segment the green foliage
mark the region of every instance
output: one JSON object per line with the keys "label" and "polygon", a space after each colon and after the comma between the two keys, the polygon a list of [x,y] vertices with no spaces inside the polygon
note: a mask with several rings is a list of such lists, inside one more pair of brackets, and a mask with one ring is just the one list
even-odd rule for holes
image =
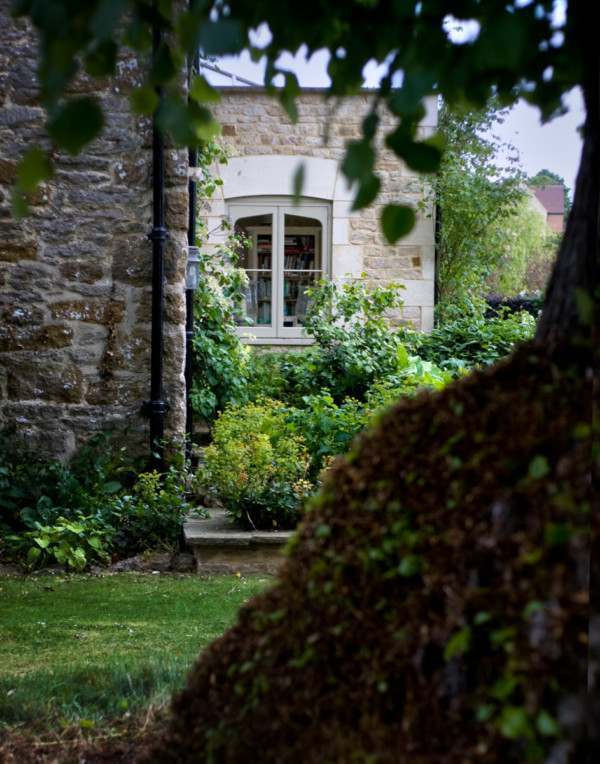
{"label": "green foliage", "polygon": [[[152,37],[152,24],[165,35],[144,80],[131,97],[135,106],[144,113],[157,112],[161,126],[180,144],[200,145],[212,139],[218,128],[205,104],[214,101],[213,89],[202,86],[192,88],[190,102],[185,101],[175,86],[184,57],[200,50],[204,56],[235,54],[248,47],[251,57],[266,59],[264,83],[268,92],[276,94],[287,113],[295,120],[298,79],[281,65],[281,53],[306,45],[308,55],[321,48],[329,51],[330,95],[341,96],[359,92],[363,79],[363,68],[369,60],[386,61],[387,69],[363,127],[363,138],[350,146],[344,166],[348,179],[355,184],[355,208],[372,202],[380,186],[373,169],[378,140],[378,111],[384,105],[399,119],[387,136],[387,145],[409,166],[423,172],[436,171],[440,158],[440,145],[436,140],[419,138],[417,128],[424,113],[423,98],[433,92],[442,96],[447,104],[482,108],[493,92],[505,106],[522,97],[540,107],[544,120],[562,111],[561,96],[582,81],[582,61],[570,11],[564,41],[555,43],[552,4],[512,3],[490,0],[485,5],[468,3],[458,11],[445,0],[431,0],[424,14],[420,3],[396,2],[375,14],[372,3],[316,2],[284,9],[272,0],[233,0],[227,4],[194,2],[188,6],[162,2],[151,8],[147,0],[94,0],[75,6],[68,0],[54,0],[51,13],[32,0],[13,0],[13,13],[30,19],[40,39],[39,77],[42,103],[47,109],[50,124],[72,102],[64,96],[83,66],[90,77],[101,78],[115,74],[116,62],[125,45],[141,56],[147,55]],[[90,111],[80,120],[53,134],[59,148],[76,149],[93,138],[98,128],[97,114]],[[389,203],[384,210],[385,234],[393,242],[410,227],[410,209]],[[478,20],[480,31],[467,45],[453,34],[451,15]],[[250,31],[267,22],[271,36],[268,45],[258,48],[250,41]],[[148,94],[158,84],[166,91],[161,104]],[[285,83],[280,89],[273,85],[278,75]]]}
{"label": "green foliage", "polygon": [[320,394],[308,395],[302,399],[302,408],[289,408],[287,420],[292,431],[300,433],[311,457],[310,477],[315,482],[320,472],[332,457],[347,451],[354,437],[366,426],[371,414],[364,403],[352,398],[347,398],[338,405],[330,394],[325,391]]}
{"label": "green foliage", "polygon": [[302,500],[313,487],[307,480],[309,457],[304,441],[300,436],[292,432],[286,421],[286,413],[282,403],[266,400],[243,406],[230,405],[218,416],[213,429],[213,441],[205,451],[205,464],[200,472],[200,479],[236,520],[246,527],[289,528],[296,524]]}
{"label": "green foliage", "polygon": [[403,363],[404,349],[396,333],[390,328],[388,315],[402,306],[400,291],[403,287],[396,284],[371,288],[362,280],[340,284],[330,281],[323,281],[315,288],[309,291],[310,301],[305,324],[307,333],[313,336],[318,349],[312,357],[315,368],[311,370],[315,392],[326,387],[337,401],[349,396],[361,399],[375,380],[385,377],[397,370]]}
{"label": "green foliage", "polygon": [[192,339],[193,361],[193,381],[190,397],[194,409],[206,420],[210,420],[229,402],[237,403],[244,398],[247,375],[248,350],[242,343],[237,333],[235,306],[239,305],[243,297],[246,278],[244,271],[231,264],[224,264],[222,252],[208,254],[200,252],[200,281],[194,296],[194,334]]}
{"label": "green foliage", "polygon": [[[244,399],[248,373],[248,350],[242,343],[237,333],[237,321],[238,309],[243,300],[247,277],[243,269],[236,267],[238,253],[244,244],[242,235],[230,232],[224,244],[215,251],[208,252],[201,250],[209,236],[202,217],[197,220],[196,245],[200,248],[199,259],[199,282],[194,297],[194,334],[192,340],[193,364],[193,382],[189,397],[195,410],[204,420],[210,420],[228,403],[237,403]],[[212,142],[199,151],[197,192],[204,198],[211,198],[220,182],[209,170],[214,162],[227,163],[226,153],[218,143]]]}
{"label": "green foliage", "polygon": [[94,437],[76,454],[69,464],[43,460],[13,445],[9,434],[3,433],[0,439],[0,529],[4,533],[0,552],[8,558],[23,562],[30,567],[56,562],[76,570],[82,570],[93,562],[107,562],[112,555],[124,556],[159,546],[178,544],[184,517],[189,510],[185,495],[185,474],[173,466],[162,477],[155,472],[138,474],[124,447],[119,448],[105,435]]}
{"label": "green foliage", "polygon": [[450,312],[448,319],[438,326],[428,335],[405,334],[405,340],[412,345],[413,351],[423,358],[436,364],[445,369],[453,370],[491,364],[510,353],[519,344],[531,339],[535,331],[536,321],[527,311],[485,318],[480,311],[463,312],[456,309]]}
{"label": "green foliage", "polygon": [[20,557],[24,557],[27,566],[31,567],[52,563],[57,563],[75,571],[81,571],[93,562],[108,562],[110,558],[108,552],[115,529],[100,519],[76,513],[74,518],[70,519],[61,516],[51,525],[43,525],[35,520],[35,529],[20,535],[9,536],[7,540],[13,553]]}
{"label": "green foliage", "polygon": [[497,243],[497,252],[498,260],[493,271],[486,279],[486,286],[491,292],[505,296],[512,296],[538,288],[543,288],[546,284],[532,279],[532,274],[543,273],[548,277],[557,252],[560,237],[550,231],[543,217],[533,208],[529,195],[524,195],[510,215],[497,220],[490,225],[489,234]]}
{"label": "green foliage", "polygon": [[172,466],[163,476],[155,471],[139,474],[131,491],[116,497],[103,514],[116,530],[111,547],[118,556],[128,556],[149,549],[155,549],[162,546],[173,547],[180,541],[184,519],[190,508],[186,498],[185,475]]}
{"label": "green foliage", "polygon": [[[500,110],[496,101],[490,101],[486,108],[477,112],[463,110],[454,112],[444,105],[439,114],[440,127],[446,146],[439,172],[434,185],[440,223],[438,239],[438,263],[439,313],[443,315],[448,306],[462,303],[475,297],[482,299],[489,290],[488,280],[501,264],[511,258],[511,248],[519,240],[506,235],[505,229],[523,202],[525,192],[523,186],[524,175],[517,165],[510,146],[501,143],[493,134],[494,127],[503,120],[507,110]],[[501,167],[498,162],[500,151],[506,151],[513,160],[509,166]]]}

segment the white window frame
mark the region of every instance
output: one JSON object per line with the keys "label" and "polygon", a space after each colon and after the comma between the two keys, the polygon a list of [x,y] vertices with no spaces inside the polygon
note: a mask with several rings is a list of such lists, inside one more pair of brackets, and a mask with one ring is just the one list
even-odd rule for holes
{"label": "white window frame", "polygon": [[[329,278],[331,271],[331,207],[330,203],[312,199],[302,199],[296,206],[290,197],[263,197],[259,198],[234,199],[228,202],[228,218],[232,227],[242,218],[264,215],[272,215],[272,252],[271,263],[272,285],[272,325],[238,326],[238,332],[247,344],[309,344],[313,342],[301,326],[291,327],[283,327],[284,281],[284,252],[285,214],[316,219],[322,225],[321,246],[321,264],[322,278]],[[297,227],[291,226],[288,231],[295,231]]]}

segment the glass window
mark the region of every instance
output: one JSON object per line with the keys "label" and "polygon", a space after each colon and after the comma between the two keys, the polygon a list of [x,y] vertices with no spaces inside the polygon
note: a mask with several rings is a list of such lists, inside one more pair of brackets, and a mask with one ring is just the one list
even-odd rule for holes
{"label": "glass window", "polygon": [[327,252],[329,209],[325,204],[306,203],[300,206],[292,206],[289,200],[262,206],[234,202],[230,206],[230,217],[237,233],[243,236],[244,244],[239,263],[247,271],[248,283],[239,329],[259,338],[297,338],[305,336],[302,331],[310,299],[306,291],[327,275]]}
{"label": "glass window", "polygon": [[243,238],[244,244],[240,257],[239,265],[245,269],[248,276],[248,284],[245,296],[245,303],[242,309],[244,318],[240,317],[239,323],[248,326],[273,326],[273,320],[272,257],[273,251],[273,215],[266,214],[246,217],[238,219],[235,224],[236,233],[241,234]]}

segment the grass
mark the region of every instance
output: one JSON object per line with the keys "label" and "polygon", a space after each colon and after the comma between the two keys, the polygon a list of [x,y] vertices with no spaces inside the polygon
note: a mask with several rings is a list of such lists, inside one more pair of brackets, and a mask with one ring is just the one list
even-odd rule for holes
{"label": "grass", "polygon": [[0,578],[0,724],[47,726],[77,724],[91,728],[104,721],[130,715],[150,706],[163,704],[183,680],[192,662],[203,648],[227,629],[241,604],[264,588],[268,582],[267,578],[226,576],[204,579],[193,576],[171,576],[121,574],[110,576],[62,575],[19,578]]}

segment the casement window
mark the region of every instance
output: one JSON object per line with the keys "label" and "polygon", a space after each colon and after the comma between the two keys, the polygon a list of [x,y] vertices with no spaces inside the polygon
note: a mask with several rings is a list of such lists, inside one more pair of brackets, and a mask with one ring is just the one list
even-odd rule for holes
{"label": "casement window", "polygon": [[330,208],[327,204],[305,201],[295,207],[290,198],[267,202],[237,201],[229,203],[229,218],[236,231],[244,235],[247,242],[239,263],[247,272],[248,286],[240,320],[239,333],[255,336],[257,342],[308,340],[302,330],[309,299],[305,291],[329,273],[329,232]]}

